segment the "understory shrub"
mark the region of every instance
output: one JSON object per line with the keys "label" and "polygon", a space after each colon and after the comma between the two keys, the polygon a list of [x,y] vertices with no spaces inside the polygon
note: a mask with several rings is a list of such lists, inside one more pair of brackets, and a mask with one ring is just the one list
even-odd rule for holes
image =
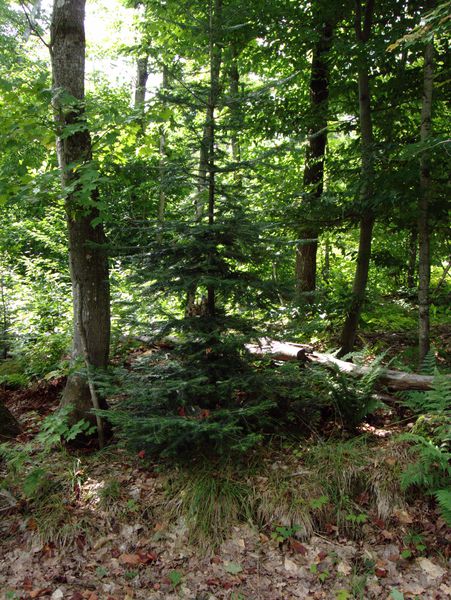
{"label": "understory shrub", "polygon": [[135,360],[131,370],[121,373],[118,391],[125,398],[111,410],[100,413],[112,422],[123,442],[134,451],[158,454],[167,457],[192,458],[200,453],[208,456],[245,452],[273,433],[284,435],[309,433],[318,427],[325,416],[339,422],[351,431],[373,410],[380,405],[373,398],[373,390],[379,371],[378,365],[360,380],[350,378],[336,371],[329,371],[320,366],[304,367],[298,363],[286,363],[279,365],[268,359],[257,359],[238,347],[234,335],[228,339],[225,335],[211,343],[176,343],[169,351],[159,350],[145,353]]}

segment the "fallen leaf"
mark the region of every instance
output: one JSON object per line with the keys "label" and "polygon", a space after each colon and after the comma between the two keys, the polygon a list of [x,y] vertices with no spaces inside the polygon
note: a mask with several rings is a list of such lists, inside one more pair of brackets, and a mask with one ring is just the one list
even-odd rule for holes
{"label": "fallen leaf", "polygon": [[33,582],[31,577],[30,576],[26,576],[23,581],[23,582],[22,586],[24,590],[32,590],[33,586]]}
{"label": "fallen leaf", "polygon": [[423,557],[417,559],[418,564],[431,578],[436,579],[441,578],[445,574],[445,570],[440,567],[440,566],[433,563],[428,559]]}
{"label": "fallen leaf", "polygon": [[350,564],[344,561],[341,561],[337,566],[337,572],[347,576],[352,572],[352,568]]}
{"label": "fallen leaf", "polygon": [[302,556],[306,556],[308,553],[308,551],[305,546],[304,546],[299,542],[296,540],[292,539],[291,538],[290,543],[292,550],[302,555]]}
{"label": "fallen leaf", "polygon": [[388,572],[387,569],[380,567],[376,567],[375,569],[375,573],[377,577],[386,577]]}
{"label": "fallen leaf", "polygon": [[323,561],[328,555],[329,554],[324,551],[320,551],[317,556],[317,558],[320,560],[318,561]]}
{"label": "fallen leaf", "polygon": [[119,557],[119,561],[121,564],[128,565],[133,565],[135,566],[143,563],[140,555],[138,554],[121,554]]}
{"label": "fallen leaf", "polygon": [[32,517],[27,521],[27,529],[31,531],[36,531],[38,527],[36,520]]}
{"label": "fallen leaf", "polygon": [[406,510],[400,509],[395,509],[393,512],[394,516],[398,519],[400,523],[405,524],[411,524],[413,523],[413,519]]}

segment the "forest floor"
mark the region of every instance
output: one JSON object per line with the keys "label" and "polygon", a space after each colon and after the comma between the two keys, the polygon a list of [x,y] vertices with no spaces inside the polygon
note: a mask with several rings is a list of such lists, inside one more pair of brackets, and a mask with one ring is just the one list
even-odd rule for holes
{"label": "forest floor", "polygon": [[[384,520],[371,504],[368,490],[360,494],[358,513],[349,515],[349,530],[327,523],[308,535],[287,523],[276,506],[257,524],[251,517],[223,525],[224,540],[215,546],[209,544],[208,537],[194,536],[181,509],[186,491],[181,486],[170,500],[171,482],[179,478],[176,470],[169,477],[167,468],[147,461],[143,456],[131,456],[112,444],[103,451],[90,454],[56,451],[48,459],[48,468],[54,478],[64,478],[64,496],[46,493],[44,502],[28,501],[11,486],[8,497],[0,495],[0,597],[4,600],[42,598],[78,600],[185,599],[200,600],[284,600],[308,598],[344,600],[348,598],[373,599],[451,599],[451,583],[448,570],[451,534],[433,506],[420,496],[405,504],[398,501],[395,491],[385,499],[391,506]],[[51,384],[42,382],[29,390],[3,393],[6,403],[24,426],[17,445],[33,440],[44,417],[56,409],[62,381]],[[285,450],[265,453],[263,475],[267,471],[282,472],[285,481],[298,481],[305,471],[300,453]],[[383,415],[380,427],[366,425],[366,433],[372,436],[373,451],[389,466],[396,462],[394,435],[400,431]],[[252,482],[258,496],[269,480],[259,473]]]}

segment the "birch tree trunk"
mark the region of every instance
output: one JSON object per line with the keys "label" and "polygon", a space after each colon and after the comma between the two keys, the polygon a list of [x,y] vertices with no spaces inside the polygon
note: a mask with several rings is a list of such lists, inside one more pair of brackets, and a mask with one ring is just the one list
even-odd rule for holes
{"label": "birch tree trunk", "polygon": [[136,78],[134,98],[134,107],[141,112],[140,124],[141,128],[141,132],[143,135],[145,130],[144,109],[144,105],[146,97],[146,86],[148,78],[148,56],[147,56],[137,58],[136,73]]}
{"label": "birch tree trunk", "polygon": [[[57,140],[57,153],[66,208],[69,249],[69,260],[72,285],[74,322],[72,360],[74,371],[69,377],[62,398],[62,405],[72,404],[74,408],[72,419],[88,418],[96,422],[90,413],[93,401],[87,376],[76,370],[86,362],[95,370],[105,368],[108,363],[110,330],[109,276],[105,234],[96,205],[98,198],[98,188],[86,189],[81,179],[82,175],[96,175],[92,163],[91,140],[84,113],[85,37],[84,28],[85,0],[54,0],[51,30],[51,43],[53,106],[58,135]],[[100,399],[100,405],[106,408],[106,403]],[[68,126],[71,130],[68,136]]]}
{"label": "birch tree trunk", "polygon": [[[427,152],[422,152],[420,164],[420,195],[418,209],[419,271],[418,303],[419,305],[419,366],[420,368],[430,348],[430,328],[429,305],[430,269],[429,209],[431,192],[430,160]],[[424,60],[423,93],[420,139],[423,143],[429,138],[432,132],[432,107],[434,46],[432,41],[425,47]]]}
{"label": "birch tree trunk", "polygon": [[[311,67],[310,86],[310,98],[311,122],[309,144],[306,155],[303,179],[303,186],[307,196],[307,201],[310,208],[319,202],[323,193],[324,181],[324,163],[327,140],[329,81],[328,55],[332,46],[333,24],[326,22],[322,27],[321,36],[314,49]],[[313,302],[313,293],[316,287],[318,237],[320,233],[320,227],[311,220],[308,225],[300,224],[299,235],[302,241],[296,248],[296,293],[299,299],[303,299],[308,302]]]}
{"label": "birch tree trunk", "polygon": [[362,214],[360,221],[359,243],[356,268],[354,279],[350,306],[344,324],[341,337],[341,349],[337,356],[344,356],[353,350],[361,311],[365,296],[371,253],[372,235],[374,223],[374,216],[371,202],[374,192],[373,128],[372,121],[369,75],[368,52],[366,46],[371,34],[375,0],[366,0],[362,26],[361,0],[356,0],[355,21],[355,30],[360,49],[358,73],[360,129],[361,143],[361,176],[360,199]]}

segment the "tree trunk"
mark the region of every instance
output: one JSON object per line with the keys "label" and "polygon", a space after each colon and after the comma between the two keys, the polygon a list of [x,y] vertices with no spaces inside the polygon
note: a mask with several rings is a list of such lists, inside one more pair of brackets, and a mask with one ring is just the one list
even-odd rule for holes
{"label": "tree trunk", "polygon": [[[322,34],[314,49],[311,67],[310,87],[311,121],[309,143],[306,156],[303,183],[308,208],[313,208],[315,203],[319,202],[323,193],[324,181],[324,162],[327,139],[329,80],[328,55],[332,45],[333,27],[332,23],[325,23],[322,30]],[[298,298],[313,302],[313,293],[316,288],[317,255],[319,227],[311,223],[307,225],[301,225],[299,232],[301,241],[296,250],[296,290]]]}
{"label": "tree trunk", "polygon": [[[430,348],[429,288],[430,284],[430,250],[429,227],[429,210],[431,191],[430,161],[428,152],[423,152],[420,164],[420,191],[418,225],[419,253],[419,284],[418,293],[419,315],[419,364],[420,368]],[[434,49],[433,40],[425,47],[424,63],[423,98],[422,106],[420,139],[423,143],[430,137],[432,126],[432,106]]]}
{"label": "tree trunk", "polygon": [[[210,70],[209,92],[200,151],[198,182],[195,211],[196,221],[200,222],[203,218],[205,205],[207,205],[208,225],[214,225],[215,196],[216,192],[215,171],[215,111],[219,95],[222,54],[220,39],[220,30],[222,19],[222,0],[210,0],[209,40]],[[185,313],[188,316],[195,313],[197,286],[194,282],[188,292]],[[215,291],[213,285],[209,285],[207,291],[207,316],[215,316]],[[207,199],[206,203],[205,194]]]}
{"label": "tree trunk", "polygon": [[[74,369],[86,363],[95,369],[103,369],[108,365],[110,330],[109,275],[106,248],[106,239],[96,204],[98,200],[98,191],[83,184],[82,176],[96,178],[95,169],[92,164],[91,141],[85,118],[83,105],[84,97],[85,45],[84,23],[85,0],[55,0],[54,4],[51,29],[53,92],[53,105],[58,134],[57,152],[66,207],[69,246],[69,260],[72,285],[74,323],[72,361]],[[93,401],[87,376],[80,372],[74,372],[69,376],[62,398],[62,405],[72,404],[74,408],[72,417],[74,421],[84,417],[96,422],[90,413]],[[76,127],[75,132],[67,135],[67,126]],[[106,408],[106,403],[101,400],[101,406]]]}
{"label": "tree trunk", "polygon": [[372,122],[369,77],[369,68],[367,52],[365,45],[370,38],[375,0],[366,0],[362,28],[361,7],[360,0],[356,0],[355,30],[361,51],[358,72],[359,100],[360,131],[361,137],[361,177],[360,200],[362,213],[360,224],[359,244],[356,268],[352,291],[352,298],[342,331],[339,356],[344,356],[353,350],[361,311],[364,302],[369,269],[374,218],[371,202],[374,191],[373,129]]}
{"label": "tree trunk", "polygon": [[240,76],[238,66],[238,51],[236,46],[232,46],[230,72],[230,96],[231,102],[230,106],[231,120],[231,142],[232,160],[236,163],[235,167],[234,178],[238,186],[241,187],[242,179],[239,170],[239,164],[241,160],[241,147],[238,132],[242,130],[243,118],[240,100]]}
{"label": "tree trunk", "polygon": [[[167,154],[166,145],[166,129],[163,123],[160,128],[159,153],[159,198],[157,220],[160,230],[159,234],[159,239],[161,239],[161,231],[164,221],[166,202],[165,182]],[[161,93],[164,95],[167,91],[169,83],[169,75],[167,65],[163,66],[162,76]],[[166,106],[166,101],[163,97],[163,106]]]}
{"label": "tree trunk", "polygon": [[408,288],[412,290],[415,286],[415,277],[416,271],[417,255],[418,233],[416,226],[411,232],[409,238],[408,255],[407,276],[406,283]]}
{"label": "tree trunk", "polygon": [[18,422],[12,414],[6,407],[0,399],[0,442],[9,439],[13,438],[20,433],[20,427]]}
{"label": "tree trunk", "polygon": [[148,56],[137,58],[137,64],[136,79],[134,99],[134,107],[141,112],[140,124],[141,128],[141,133],[144,134],[145,130],[144,110],[144,106],[146,95],[146,86],[149,73],[148,72]]}

